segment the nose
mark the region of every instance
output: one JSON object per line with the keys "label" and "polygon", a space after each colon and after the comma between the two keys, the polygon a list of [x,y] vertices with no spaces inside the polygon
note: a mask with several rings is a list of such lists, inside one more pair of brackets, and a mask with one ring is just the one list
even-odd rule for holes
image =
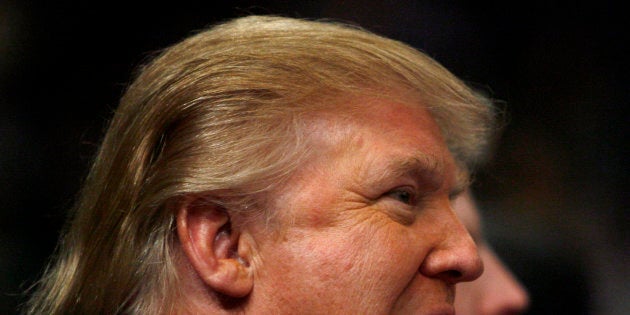
{"label": "nose", "polygon": [[497,314],[519,314],[528,308],[529,302],[529,298],[527,292],[524,288],[497,256],[491,248],[487,247],[481,250],[482,258],[486,267],[486,271],[480,280],[483,280],[478,287],[481,296],[480,301],[480,313],[492,315]]}
{"label": "nose", "polygon": [[434,247],[430,250],[425,259],[420,267],[420,272],[426,276],[435,278],[439,278],[451,284],[462,282],[476,280],[483,272],[483,264],[474,241],[452,210],[443,212],[440,222],[442,232]]}

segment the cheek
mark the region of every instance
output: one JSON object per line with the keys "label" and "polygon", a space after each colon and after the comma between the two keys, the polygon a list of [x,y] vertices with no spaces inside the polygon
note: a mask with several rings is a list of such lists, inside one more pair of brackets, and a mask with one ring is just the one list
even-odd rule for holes
{"label": "cheek", "polygon": [[378,229],[364,228],[356,228],[334,236],[328,243],[324,242],[313,244],[313,250],[318,256],[313,258],[320,262],[319,267],[319,280],[325,282],[331,282],[337,287],[345,292],[341,293],[345,298],[375,305],[392,305],[408,284],[416,275],[421,262],[419,254],[411,240],[405,232],[399,229],[382,228]]}
{"label": "cheek", "polygon": [[388,229],[375,229],[367,227],[356,228],[322,232],[287,245],[287,262],[291,261],[291,266],[284,268],[286,272],[299,273],[298,277],[291,279],[294,286],[302,287],[321,298],[326,297],[332,304],[335,300],[351,305],[374,305],[391,306],[417,273],[421,260],[417,258],[418,254],[405,232]]}

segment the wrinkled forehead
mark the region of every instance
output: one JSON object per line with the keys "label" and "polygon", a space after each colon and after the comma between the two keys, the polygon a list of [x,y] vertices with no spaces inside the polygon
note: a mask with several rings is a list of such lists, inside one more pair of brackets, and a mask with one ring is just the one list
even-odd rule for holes
{"label": "wrinkled forehead", "polygon": [[419,164],[426,165],[418,169],[432,170],[438,173],[449,173],[452,181],[463,190],[468,183],[468,171],[455,162],[445,143],[444,138],[434,118],[418,98],[386,98],[370,96],[357,97],[337,100],[325,109],[316,113],[306,119],[306,134],[318,152],[337,155],[361,152],[368,155],[379,153],[379,157],[386,160],[383,164],[383,168],[406,170]]}
{"label": "wrinkled forehead", "polygon": [[302,119],[308,133],[316,139],[335,139],[339,137],[349,138],[358,132],[373,132],[389,134],[395,136],[398,131],[415,130],[422,130],[418,134],[433,139],[432,143],[444,143],[444,138],[436,121],[420,98],[410,92],[380,92],[376,90],[363,94],[338,96],[333,99],[327,99],[313,111],[303,115]]}

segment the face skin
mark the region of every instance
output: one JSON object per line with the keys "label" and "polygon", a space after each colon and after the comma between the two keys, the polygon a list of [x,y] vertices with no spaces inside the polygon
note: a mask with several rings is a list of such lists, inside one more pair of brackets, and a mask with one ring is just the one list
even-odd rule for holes
{"label": "face skin", "polygon": [[474,280],[481,274],[483,267],[474,242],[451,208],[451,202],[465,188],[466,180],[456,172],[456,167],[437,126],[426,110],[419,106],[408,106],[383,100],[361,99],[361,111],[325,115],[313,121],[311,134],[317,154],[299,170],[283,188],[273,193],[269,206],[276,215],[267,226],[247,226],[247,233],[251,238],[247,256],[248,266],[253,274],[253,289],[248,298],[247,309],[260,314],[453,314],[454,287],[457,282]]}
{"label": "face skin", "polygon": [[529,302],[527,292],[511,273],[489,246],[482,236],[479,212],[469,190],[456,199],[453,205],[454,210],[466,226],[477,243],[479,254],[484,264],[484,273],[480,278],[472,282],[457,285],[457,295],[455,303],[457,314],[470,315],[485,315],[518,314],[525,311]]}

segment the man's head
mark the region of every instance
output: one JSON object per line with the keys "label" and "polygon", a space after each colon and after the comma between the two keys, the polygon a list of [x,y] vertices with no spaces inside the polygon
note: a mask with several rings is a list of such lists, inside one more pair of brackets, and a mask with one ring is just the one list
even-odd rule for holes
{"label": "man's head", "polygon": [[121,100],[84,187],[56,260],[32,304],[45,312],[84,311],[159,313],[196,309],[209,303],[221,310],[278,311],[295,312],[297,307],[318,308],[363,307],[378,311],[403,310],[414,307],[449,308],[455,283],[475,278],[482,271],[471,240],[450,209],[449,201],[466,183],[466,166],[473,165],[484,153],[493,122],[492,106],[429,57],[403,44],[349,26],[272,17],[247,17],[211,28],[174,45],[143,67]]}

